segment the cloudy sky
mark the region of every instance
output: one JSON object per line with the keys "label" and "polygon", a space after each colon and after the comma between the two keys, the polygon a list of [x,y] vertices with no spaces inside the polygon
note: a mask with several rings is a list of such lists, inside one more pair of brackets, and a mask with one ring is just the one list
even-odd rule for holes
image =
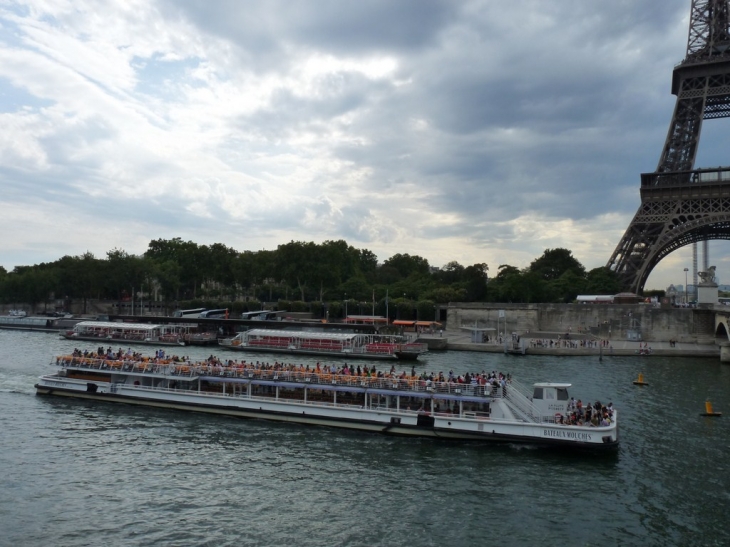
{"label": "cloudy sky", "polygon": [[[464,265],[487,261],[493,273],[504,262],[523,268],[547,248],[568,247],[587,268],[605,265],[639,205],[639,173],[655,170],[675,103],[670,91],[672,67],[684,58],[690,0],[509,0],[246,0],[43,0],[24,2],[0,1],[0,264],[7,269],[90,252],[101,258],[114,247],[140,255],[151,239],[180,237],[201,244],[223,243],[238,250],[274,249],[285,242],[344,239],[353,246],[373,250],[381,261],[397,253],[418,254],[439,267],[454,259]],[[727,140],[720,120],[705,123],[697,166],[727,165]],[[684,282],[683,267],[692,265],[690,247],[669,256],[649,277],[648,289]],[[730,280],[727,243],[712,242],[710,251],[720,279]]]}

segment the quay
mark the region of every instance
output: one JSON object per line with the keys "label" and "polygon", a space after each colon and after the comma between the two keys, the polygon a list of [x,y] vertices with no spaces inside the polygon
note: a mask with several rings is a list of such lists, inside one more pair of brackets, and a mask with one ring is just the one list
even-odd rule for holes
{"label": "quay", "polygon": [[[609,340],[607,347],[535,347],[532,341],[543,340],[549,340],[558,341],[558,334],[549,332],[537,332],[520,335],[525,345],[527,355],[584,356],[638,356],[641,350],[651,350],[643,356],[708,357],[716,359],[720,358],[721,347],[714,343],[702,344],[691,342],[679,342],[671,343],[667,341],[643,342],[624,340]],[[448,329],[444,331],[443,338],[435,337],[440,340],[446,340],[445,349],[456,351],[469,351],[499,353],[504,353],[504,343],[491,341],[487,343],[473,343],[469,333],[458,329]],[[417,340],[426,343],[435,335],[420,335]],[[577,342],[580,338],[574,337],[570,341]]]}
{"label": "quay", "polygon": [[[527,355],[602,356],[634,356],[650,348],[649,356],[712,357],[730,363],[730,306],[716,306],[701,308],[666,308],[646,304],[622,305],[463,303],[451,303],[436,314],[444,324],[443,332],[408,333],[414,341],[426,343],[431,351],[447,350],[505,353],[504,343],[499,342],[499,333],[504,337],[519,336]],[[204,330],[217,332],[219,336],[231,336],[245,327],[267,328],[301,328],[302,321],[256,321],[237,319],[177,318],[158,316],[102,315],[107,320],[186,324],[197,324]],[[97,317],[88,315],[61,318],[39,317],[15,318],[5,317],[5,322],[0,321],[0,329],[32,330],[50,332],[73,328],[76,322]],[[326,332],[352,330],[353,325],[317,322],[317,327]],[[580,340],[607,341],[603,347],[581,347]],[[566,335],[573,342],[579,342],[577,347],[555,346],[556,341],[565,339]],[[374,325],[355,325],[358,332],[378,332]],[[539,340],[548,341],[547,346],[532,343]]]}
{"label": "quay", "polygon": [[[419,340],[428,343],[430,350],[441,349],[505,353],[505,347],[498,337],[512,339],[513,334],[519,337],[527,355],[604,356],[628,355],[703,357],[719,358],[725,362],[730,361],[730,307],[721,305],[692,308],[678,308],[648,304],[517,304],[495,303],[450,303],[446,311],[446,328],[443,333],[419,335]],[[567,339],[579,347],[565,347],[561,342],[556,347],[555,342]],[[583,340],[597,343],[597,347],[580,347]],[[548,341],[547,347],[534,344],[537,340]]]}

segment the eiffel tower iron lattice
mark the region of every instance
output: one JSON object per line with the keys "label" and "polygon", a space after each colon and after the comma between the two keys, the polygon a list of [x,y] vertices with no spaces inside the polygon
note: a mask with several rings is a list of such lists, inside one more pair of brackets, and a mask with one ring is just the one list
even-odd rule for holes
{"label": "eiffel tower iron lattice", "polygon": [[606,266],[617,273],[625,289],[640,293],[654,267],[670,253],[688,244],[715,239],[730,239],[730,167],[707,169],[693,169],[703,120],[730,117],[730,0],[692,0],[686,58],[673,70],[672,93],[678,98],[656,172],[641,174],[641,205]]}

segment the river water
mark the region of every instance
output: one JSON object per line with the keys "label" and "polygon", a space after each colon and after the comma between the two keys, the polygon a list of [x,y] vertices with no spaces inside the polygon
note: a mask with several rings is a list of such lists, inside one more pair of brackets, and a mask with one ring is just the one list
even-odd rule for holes
{"label": "river water", "polygon": [[[96,346],[69,342],[47,333],[0,331],[0,545],[106,545],[288,545],[411,546],[512,545],[729,545],[728,514],[730,499],[730,367],[712,359],[645,357],[540,357],[461,352],[429,353],[418,368],[436,371],[504,371],[522,382],[569,381],[575,398],[613,402],[620,415],[620,448],[614,455],[570,454],[526,447],[399,438],[331,429],[34,396],[35,378],[54,369],[49,363],[53,355]],[[191,357],[206,357],[213,351],[243,357],[217,348],[180,348]],[[725,418],[700,417],[708,397]],[[642,371],[648,387],[631,384]]]}

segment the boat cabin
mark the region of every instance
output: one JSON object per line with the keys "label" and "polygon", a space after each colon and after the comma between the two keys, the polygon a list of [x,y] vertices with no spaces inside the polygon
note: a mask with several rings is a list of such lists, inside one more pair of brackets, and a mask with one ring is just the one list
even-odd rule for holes
{"label": "boat cabin", "polygon": [[535,408],[539,411],[541,416],[552,416],[556,414],[566,415],[570,398],[568,393],[568,389],[573,384],[565,383],[535,383],[533,386],[533,394],[532,401]]}

